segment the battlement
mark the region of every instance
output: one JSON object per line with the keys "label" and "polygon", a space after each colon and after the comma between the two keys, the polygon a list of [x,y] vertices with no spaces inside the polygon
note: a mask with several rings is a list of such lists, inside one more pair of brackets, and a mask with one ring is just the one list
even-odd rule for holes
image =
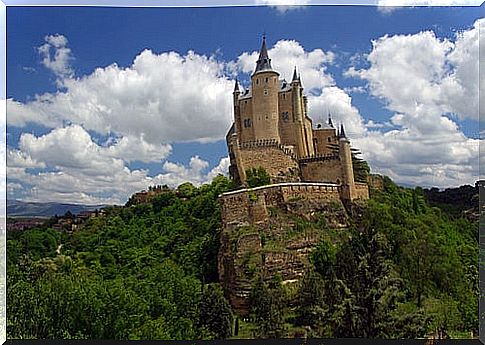
{"label": "battlement", "polygon": [[279,141],[275,139],[262,139],[260,140],[248,141],[240,143],[239,142],[239,147],[242,148],[264,147],[277,147],[281,145]]}
{"label": "battlement", "polygon": [[219,196],[223,223],[225,227],[235,224],[257,224],[266,222],[268,217],[268,207],[279,207],[284,209],[286,204],[294,200],[316,200],[323,202],[335,201],[341,203],[341,196],[342,186],[334,183],[318,183],[290,182],[288,183],[279,183],[252,188],[246,188],[224,193]]}
{"label": "battlement", "polygon": [[323,161],[336,160],[340,160],[340,156],[337,154],[315,154],[317,155],[313,155],[302,157],[298,159],[300,163],[314,162]]}
{"label": "battlement", "polygon": [[239,144],[239,148],[242,149],[250,149],[255,148],[272,147],[277,148],[284,152],[287,155],[294,159],[297,159],[296,155],[294,154],[292,150],[280,143],[278,140],[274,139],[267,139],[265,140],[248,141]]}

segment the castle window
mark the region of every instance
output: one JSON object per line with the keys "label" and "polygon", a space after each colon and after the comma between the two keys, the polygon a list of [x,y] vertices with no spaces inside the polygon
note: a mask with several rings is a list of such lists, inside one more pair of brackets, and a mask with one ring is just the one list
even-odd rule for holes
{"label": "castle window", "polygon": [[328,142],[331,142],[331,138],[329,136],[328,138]]}
{"label": "castle window", "polygon": [[264,89],[264,95],[268,95],[268,90],[266,89]]}
{"label": "castle window", "polygon": [[286,99],[286,95],[287,94],[283,93],[283,99]]}
{"label": "castle window", "polygon": [[268,82],[268,78],[266,76],[265,81],[267,84]]}
{"label": "castle window", "polygon": [[251,120],[249,119],[245,119],[244,122],[244,127],[247,128],[251,127]]}
{"label": "castle window", "polygon": [[259,84],[259,79],[256,79],[256,84]]}
{"label": "castle window", "polygon": [[287,122],[289,119],[289,115],[288,111],[286,111],[282,113],[282,117],[283,121]]}

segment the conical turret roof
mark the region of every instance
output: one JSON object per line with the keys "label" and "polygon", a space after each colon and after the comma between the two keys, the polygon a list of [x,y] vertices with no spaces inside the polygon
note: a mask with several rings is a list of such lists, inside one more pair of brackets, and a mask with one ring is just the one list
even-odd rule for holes
{"label": "conical turret roof", "polygon": [[271,64],[271,59],[269,58],[266,43],[266,38],[264,34],[262,44],[260,51],[259,57],[257,61],[256,68],[254,73],[256,73],[262,71],[271,71],[273,70]]}

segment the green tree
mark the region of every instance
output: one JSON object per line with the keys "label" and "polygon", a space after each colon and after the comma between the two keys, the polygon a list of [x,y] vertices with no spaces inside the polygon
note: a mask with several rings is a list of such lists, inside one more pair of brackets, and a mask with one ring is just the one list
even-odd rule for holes
{"label": "green tree", "polygon": [[267,283],[260,279],[259,278],[252,289],[250,295],[250,303],[253,320],[256,326],[257,334],[255,335],[259,338],[280,338],[284,333],[284,309],[285,305],[284,294],[279,281],[272,281],[271,283]]}
{"label": "green tree", "polygon": [[264,168],[260,167],[258,168],[251,168],[246,170],[246,181],[249,187],[253,188],[255,187],[267,185],[271,183],[271,179],[270,176]]}
{"label": "green tree", "polygon": [[201,298],[199,322],[200,327],[204,328],[213,334],[215,339],[226,339],[232,335],[232,329],[233,315],[229,304],[223,294],[221,287],[217,284],[209,284],[205,286]]}

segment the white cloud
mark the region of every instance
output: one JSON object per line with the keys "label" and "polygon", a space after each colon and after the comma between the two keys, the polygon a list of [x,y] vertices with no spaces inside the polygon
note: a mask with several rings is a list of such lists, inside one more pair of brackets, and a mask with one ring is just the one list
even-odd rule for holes
{"label": "white cloud", "polygon": [[304,7],[306,5],[310,3],[310,0],[255,0],[255,4],[258,5],[266,5],[275,8],[280,14],[284,14],[289,11],[291,10],[300,9]]}
{"label": "white cloud", "polygon": [[60,34],[48,35],[44,37],[45,43],[38,48],[38,51],[42,58],[42,64],[51,71],[59,78],[59,81],[62,85],[62,79],[74,76],[73,75],[73,70],[70,65],[71,62],[74,58],[72,54],[71,49],[67,47],[68,41],[66,37]]}
{"label": "white cloud", "polygon": [[[166,161],[163,165],[163,173],[150,177],[147,170],[139,169],[130,170],[126,164],[126,160],[121,159],[118,153],[123,150],[125,143],[121,141],[114,141],[108,146],[100,146],[93,141],[88,132],[78,125],[72,125],[68,127],[55,129],[47,134],[37,137],[31,134],[22,134],[19,145],[19,150],[10,148],[8,165],[9,183],[25,186],[23,196],[25,200],[77,202],[89,204],[106,203],[124,203],[130,195],[145,188],[149,185],[164,184],[174,187],[184,182],[191,182],[196,185],[208,182],[218,173],[227,173],[227,158],[222,159],[220,165],[207,173],[208,163],[197,156],[192,157],[188,167],[179,164]],[[167,153],[167,148],[162,146],[158,152],[151,147],[147,150],[147,144],[138,139],[129,145],[138,145],[142,148],[131,150],[154,156],[149,161],[163,159]],[[28,172],[28,168],[44,168],[49,167],[51,171],[43,171],[36,173]]]}
{"label": "white cloud", "polygon": [[231,95],[233,84],[223,74],[224,64],[215,60],[190,51],[184,57],[174,52],[158,54],[145,50],[136,57],[132,65],[126,68],[121,68],[114,64],[104,68],[98,68],[91,74],[78,79],[71,78],[63,80],[64,92],[48,93],[39,96],[33,101],[24,104],[13,100],[9,100],[8,119],[10,125],[22,126],[29,122],[35,122],[52,128],[61,126],[66,120],[102,134],[114,133],[123,137],[128,136],[143,137],[147,143],[155,144],[177,141],[209,141],[223,137],[230,124],[231,116]]}
{"label": "white cloud", "polygon": [[479,20],[472,29],[457,34],[455,41],[439,39],[431,32],[422,32],[412,35],[385,36],[373,42],[372,52],[366,57],[371,67],[360,70],[350,69],[347,74],[367,81],[371,95],[379,98],[385,102],[388,109],[396,113],[389,119],[396,128],[383,134],[369,131],[367,135],[355,141],[375,169],[390,176],[403,183],[434,185],[442,187],[474,182],[478,177],[478,140],[467,138],[462,132],[452,117],[447,117],[446,113],[453,113],[462,118],[478,119],[478,30]]}

